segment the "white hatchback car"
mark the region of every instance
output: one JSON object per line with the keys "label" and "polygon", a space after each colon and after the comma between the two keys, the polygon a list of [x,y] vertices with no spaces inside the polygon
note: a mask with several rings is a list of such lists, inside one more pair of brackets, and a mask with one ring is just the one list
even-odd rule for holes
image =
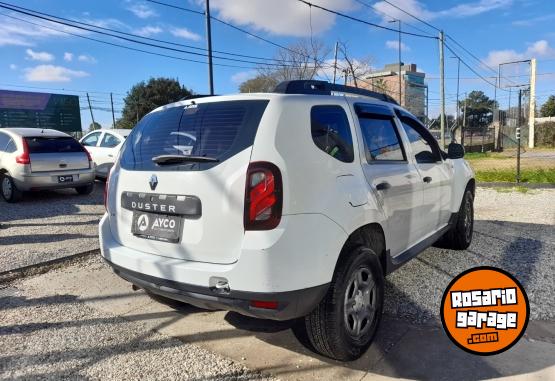
{"label": "white hatchback car", "polygon": [[127,136],[131,133],[131,129],[99,129],[91,132],[81,138],[80,143],[84,146],[90,154],[95,164],[95,176],[106,179],[110,170],[113,165],[121,147]]}
{"label": "white hatchback car", "polygon": [[[450,143],[448,154],[441,150],[436,140],[417,119],[383,94],[317,81],[292,81],[279,84],[274,93],[244,94],[200,98],[177,102],[157,109],[145,116],[127,139],[106,183],[106,211],[99,226],[102,255],[118,275],[151,293],[210,309],[225,309],[256,317],[280,320],[300,318],[299,331],[317,352],[335,359],[351,360],[360,356],[370,345],[378,326],[383,308],[384,276],[439,240],[444,247],[464,250],[472,240],[475,181],[460,144]],[[194,146],[186,154],[183,145]]]}

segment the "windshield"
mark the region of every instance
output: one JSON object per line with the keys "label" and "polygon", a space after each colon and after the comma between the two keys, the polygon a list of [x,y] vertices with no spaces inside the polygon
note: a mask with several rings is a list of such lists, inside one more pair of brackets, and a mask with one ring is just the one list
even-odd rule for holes
{"label": "windshield", "polygon": [[218,164],[213,162],[193,163],[189,162],[168,166],[157,165],[152,158],[163,155],[172,155],[195,156],[215,158],[220,162],[225,160],[252,145],[259,124],[268,102],[267,100],[247,100],[196,104],[171,108],[146,115],[133,130],[124,144],[121,160],[122,168],[130,170],[191,170],[206,169]]}

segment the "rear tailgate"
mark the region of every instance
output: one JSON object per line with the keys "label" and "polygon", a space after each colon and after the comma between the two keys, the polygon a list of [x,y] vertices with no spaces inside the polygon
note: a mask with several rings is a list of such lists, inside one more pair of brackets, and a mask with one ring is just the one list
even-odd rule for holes
{"label": "rear tailgate", "polygon": [[71,170],[88,169],[90,164],[86,153],[83,147],[74,139],[70,137],[28,137],[24,138],[28,146],[30,161],[30,167],[32,172],[46,172]]}
{"label": "rear tailgate", "polygon": [[[255,134],[267,104],[268,100],[244,100],[238,101],[217,102],[175,107],[149,114],[135,127],[123,146],[120,161],[112,171],[109,192],[110,208],[118,212],[110,214],[110,226],[115,238],[124,246],[141,251],[172,258],[214,263],[232,263],[238,259],[244,233],[243,222],[244,198],[246,175]],[[158,164],[152,159],[161,155],[191,156],[217,159],[216,162],[188,162],[168,164]]]}

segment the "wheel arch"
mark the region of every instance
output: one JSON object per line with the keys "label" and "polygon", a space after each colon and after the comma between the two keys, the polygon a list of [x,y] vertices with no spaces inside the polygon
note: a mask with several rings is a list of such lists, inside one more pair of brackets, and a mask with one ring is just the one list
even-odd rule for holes
{"label": "wheel arch", "polygon": [[387,260],[387,254],[385,234],[382,226],[378,223],[369,223],[358,228],[351,233],[344,244],[336,264],[336,268],[347,256],[349,256],[353,248],[357,246],[364,246],[373,249],[377,255],[384,274],[386,274]]}

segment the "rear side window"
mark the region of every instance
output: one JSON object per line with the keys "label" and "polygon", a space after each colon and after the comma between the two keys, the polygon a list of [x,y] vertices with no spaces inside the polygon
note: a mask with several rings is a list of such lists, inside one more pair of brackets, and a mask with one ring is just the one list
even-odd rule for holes
{"label": "rear side window", "polygon": [[360,125],[365,145],[365,154],[368,162],[381,161],[402,161],[406,160],[400,141],[400,139],[393,121],[392,117],[377,115],[364,115],[359,118]]}
{"label": "rear side window", "polygon": [[105,133],[100,144],[100,147],[111,148],[116,146],[120,143],[120,139],[117,137],[109,133]]}
{"label": "rear side window", "polygon": [[7,134],[0,132],[0,152],[5,152],[5,151],[7,145],[10,140],[10,136],[7,135]]}
{"label": "rear side window", "polygon": [[83,152],[84,148],[74,139],[69,137],[26,137],[25,139],[27,143],[29,149],[29,153],[33,154],[48,153],[55,153],[78,152]]}
{"label": "rear side window", "polygon": [[314,143],[320,149],[336,159],[343,162],[353,162],[354,157],[353,150],[353,142],[350,127],[347,116],[343,108],[339,106],[326,105],[312,107],[311,112],[311,132]]}
{"label": "rear side window", "polygon": [[201,156],[215,158],[222,162],[253,144],[257,129],[268,102],[267,100],[246,100],[195,104],[175,107],[149,114],[142,119],[125,141],[121,158],[121,167],[130,170],[200,170],[210,168],[218,163],[190,163],[160,166],[152,161],[155,156],[166,155]]}

